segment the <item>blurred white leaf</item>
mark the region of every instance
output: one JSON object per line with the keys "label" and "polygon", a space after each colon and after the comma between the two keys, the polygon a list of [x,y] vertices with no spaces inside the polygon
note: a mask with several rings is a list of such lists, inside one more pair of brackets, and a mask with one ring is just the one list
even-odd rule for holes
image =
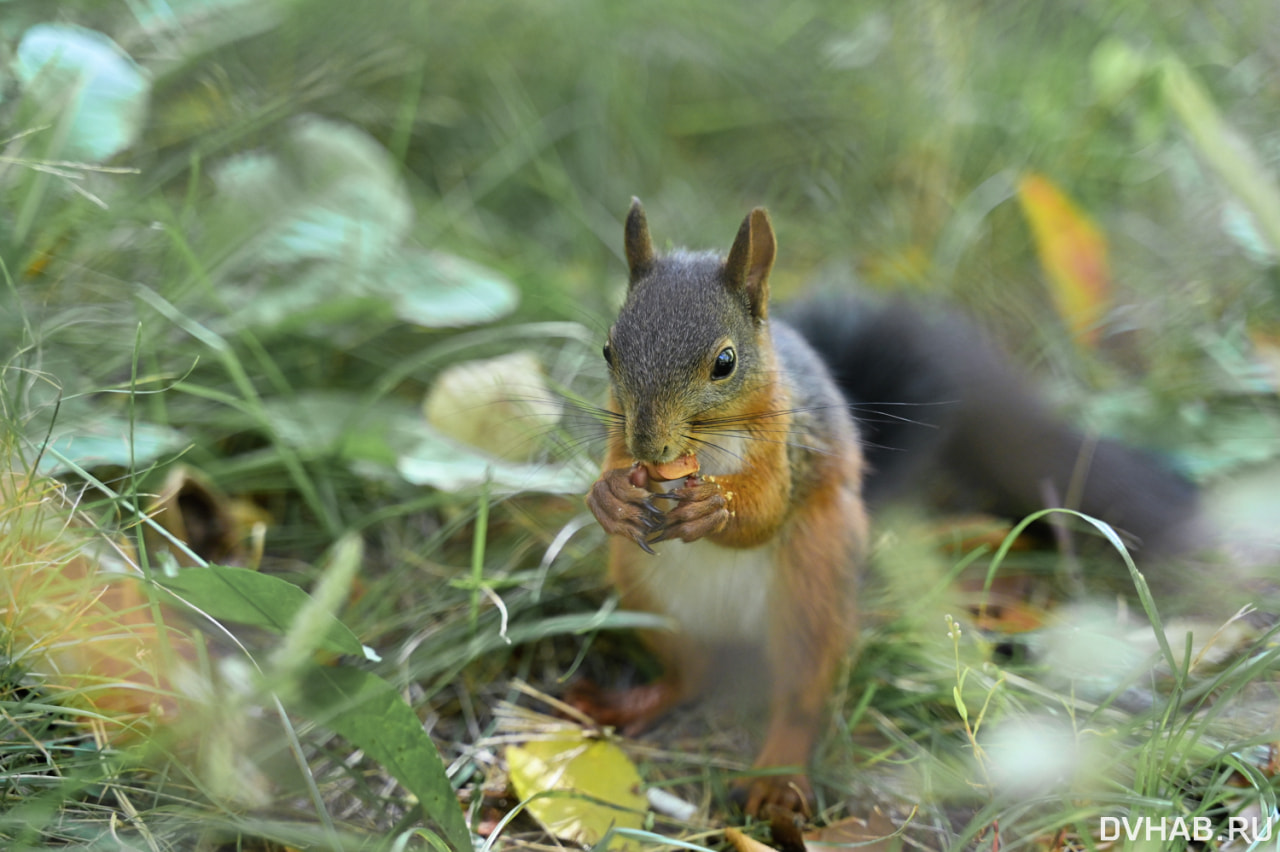
{"label": "blurred white leaf", "polygon": [[1141,667],[1150,664],[1151,647],[1146,635],[1135,638],[1119,623],[1113,610],[1105,606],[1082,603],[1062,610],[1053,626],[1043,633],[1043,653],[1045,669],[1055,677],[1068,682],[1082,695],[1095,698],[1107,695],[1128,679]]}
{"label": "blurred white leaf", "polygon": [[1215,484],[1206,497],[1207,513],[1222,539],[1233,552],[1246,551],[1271,555],[1262,564],[1275,564],[1276,554],[1280,554],[1280,462],[1272,460],[1266,463],[1256,463]]}
{"label": "blurred white leaf", "polygon": [[264,5],[254,0],[163,0],[163,2],[154,2],[143,4],[131,4],[130,10],[137,20],[139,26],[145,29],[181,25],[183,16],[209,16],[216,13],[224,13],[236,6]]}
{"label": "blurred white leaf", "polygon": [[1082,741],[1065,721],[1048,716],[1001,719],[984,731],[983,745],[989,765],[988,771],[992,781],[1005,795],[1024,800],[1056,794],[1068,788],[1091,756],[1086,741]]}
{"label": "blurred white leaf", "polygon": [[1223,206],[1221,213],[1221,225],[1223,230],[1236,244],[1242,248],[1249,259],[1260,266],[1269,267],[1277,262],[1277,254],[1260,234],[1253,215],[1238,202],[1228,200]]}
{"label": "blurred white leaf", "polygon": [[140,467],[168,453],[176,452],[188,442],[180,432],[167,427],[143,422],[130,423],[127,419],[100,414],[90,417],[59,417],[47,444],[56,454],[47,449],[41,457],[39,468],[41,474],[54,475],[70,471],[61,458],[68,459],[86,470],[106,465],[125,467]]}
{"label": "blurred white leaf", "polygon": [[337,260],[356,270],[382,261],[405,237],[414,215],[408,194],[388,153],[375,139],[354,126],[312,116],[295,119],[278,151],[244,153],[222,164],[213,177],[233,220],[252,223],[263,231],[253,253],[253,259],[274,265],[306,260]]}
{"label": "blurred white leaf", "polygon": [[382,283],[398,317],[406,322],[427,327],[444,327],[477,324],[496,320],[512,312],[518,304],[518,292],[512,283],[491,269],[447,253],[406,251]]}
{"label": "blurred white leaf", "polygon": [[447,253],[427,251],[404,245],[414,212],[394,162],[378,142],[353,126],[309,116],[296,119],[276,150],[251,152],[231,158],[217,169],[213,178],[223,202],[223,217],[232,228],[251,237],[240,256],[245,266],[289,267],[287,272],[261,289],[235,301],[240,307],[225,320],[232,327],[316,329],[327,321],[398,320],[425,327],[451,327],[488,322],[509,314],[518,304],[518,290],[496,271]]}
{"label": "blurred white leaf", "polygon": [[598,473],[586,458],[571,459],[564,464],[519,464],[503,461],[449,440],[424,426],[427,437],[398,460],[397,469],[405,480],[416,485],[426,485],[445,491],[456,491],[476,487],[488,482],[495,493],[531,492],[565,494],[584,494]]}
{"label": "blurred white leaf", "polygon": [[375,290],[373,279],[348,269],[345,264],[324,263],[279,278],[258,289],[252,290],[247,298],[237,299],[238,307],[218,324],[224,332],[242,327],[311,333],[338,342],[331,333],[333,326],[343,325],[353,327],[364,319],[391,320],[392,313],[383,294]]}
{"label": "blurred white leaf", "polygon": [[99,32],[68,24],[40,24],[27,29],[18,47],[13,65],[14,71],[32,100],[38,103],[62,104],[66,123],[66,140],[55,156],[100,163],[132,144],[138,136],[146,116],[151,85],[148,75],[111,39]]}
{"label": "blurred white leaf", "polygon": [[429,423],[444,434],[506,460],[527,461],[541,449],[547,432],[559,422],[561,408],[548,387],[536,356],[527,350],[492,358],[456,364],[441,372],[432,386],[423,404],[423,409]]}
{"label": "blurred white leaf", "polygon": [[276,438],[307,454],[330,455],[349,461],[367,461],[392,466],[399,450],[412,446],[420,439],[421,420],[412,403],[391,398],[381,399],[371,404],[360,394],[354,392],[316,390],[265,400],[264,406]]}
{"label": "blurred white leaf", "polygon": [[511,313],[519,303],[516,287],[493,270],[446,253],[407,248],[394,252],[380,261],[361,266],[337,260],[322,262],[288,275],[238,301],[240,308],[224,319],[229,328],[247,327],[305,331],[332,338],[334,324],[350,328],[360,320],[401,321],[424,327],[453,327],[490,322]]}
{"label": "blurred white leaf", "polygon": [[852,30],[840,32],[823,45],[824,52],[831,66],[840,69],[855,69],[867,67],[874,63],[891,42],[893,34],[893,26],[890,18],[886,13],[877,11],[869,14]]}

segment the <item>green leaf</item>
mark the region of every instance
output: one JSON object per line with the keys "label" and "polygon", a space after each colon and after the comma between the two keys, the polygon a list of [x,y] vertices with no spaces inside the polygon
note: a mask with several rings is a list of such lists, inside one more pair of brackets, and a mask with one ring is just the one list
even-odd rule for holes
{"label": "green leaf", "polygon": [[[247,569],[228,566],[211,565],[203,568],[188,568],[171,577],[156,576],[158,583],[181,600],[217,619],[263,628],[284,635],[297,614],[309,602],[309,597],[303,589],[282,579]],[[348,628],[335,618],[330,617],[330,624],[320,643],[320,647],[336,653],[363,655],[363,645]]]}
{"label": "green leaf", "polygon": [[376,761],[403,785],[420,803],[425,814],[440,827],[444,839],[455,852],[471,852],[471,838],[439,754],[415,713],[390,684],[375,675],[352,668],[317,667],[303,679],[296,710],[338,734]]}
{"label": "green leaf", "polygon": [[69,24],[39,24],[26,31],[18,47],[14,68],[30,99],[39,104],[59,104],[65,111],[66,141],[56,156],[100,163],[134,143],[145,121],[151,85],[147,74],[110,38],[98,32]]}
{"label": "green leaf", "polygon": [[967,706],[962,697],[959,686],[953,686],[953,700],[959,714],[964,722],[968,722]]}

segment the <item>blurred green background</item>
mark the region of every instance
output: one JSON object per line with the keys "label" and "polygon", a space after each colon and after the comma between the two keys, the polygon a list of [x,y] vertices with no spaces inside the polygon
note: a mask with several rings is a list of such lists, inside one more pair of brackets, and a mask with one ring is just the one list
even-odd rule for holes
{"label": "blurred green background", "polygon": [[[1266,228],[1213,166],[1213,154],[1167,97],[1167,62],[1189,69],[1250,154],[1251,180],[1274,187],[1279,76],[1272,46],[1280,17],[1272,4],[1085,2],[1040,5],[977,3],[610,4],[382,2],[369,7],[319,0],[255,3],[205,2],[46,3],[4,3],[8,142],[1,183],[8,211],[0,244],[8,276],[3,334],[18,341],[29,326],[46,367],[69,392],[116,384],[135,355],[143,372],[182,372],[202,346],[139,293],[146,291],[231,339],[248,328],[267,347],[290,388],[356,383],[439,338],[438,326],[569,318],[599,333],[619,295],[620,219],[632,194],[644,199],[659,243],[724,248],[746,209],[764,203],[774,215],[782,248],[774,287],[783,299],[817,287],[923,292],[956,300],[1002,334],[1028,364],[1074,372],[1015,193],[1020,175],[1042,173],[1073,198],[1108,238],[1115,283],[1108,332],[1139,337],[1124,352],[1161,394],[1198,399],[1249,378],[1251,333],[1270,335],[1276,324],[1274,259]],[[24,32],[50,21],[96,28],[136,61],[147,88],[115,100],[86,86],[82,114],[68,122],[67,87],[21,53]],[[77,142],[122,121],[125,144],[94,159]],[[440,260],[447,253],[498,273],[486,283],[483,269]],[[1205,335],[1221,352],[1205,366]]]}
{"label": "blurred green background", "polygon": [[[1057,3],[800,0],[784,3],[540,0],[519,3],[305,0],[9,0],[0,3],[0,344],[0,396],[12,457],[60,474],[87,467],[125,494],[144,491],[178,460],[203,470],[221,490],[254,498],[272,517],[267,553],[301,558],[300,573],[345,531],[366,536],[368,594],[344,617],[365,641],[405,642],[423,622],[449,626],[397,672],[425,684],[424,705],[487,649],[465,643],[476,617],[475,589],[432,585],[465,574],[478,484],[489,474],[498,493],[529,470],[462,452],[424,424],[420,401],[446,366],[525,349],[537,355],[550,390],[598,402],[603,380],[597,349],[622,292],[621,223],[632,195],[643,199],[657,243],[725,250],[748,208],[767,205],[780,238],[773,293],[782,300],[853,287],[956,303],[993,331],[1078,420],[1171,453],[1204,481],[1220,479],[1280,456],[1275,396],[1280,360],[1280,194],[1280,4],[1247,0],[1069,0]],[[571,429],[532,456],[548,490],[569,493],[554,519],[514,502],[494,514],[484,571],[513,588],[507,601],[516,623],[550,617],[589,606],[578,595],[600,584],[591,529],[568,567],[529,577],[589,477],[593,443]],[[1055,311],[1048,277],[1017,195],[1026,174],[1048,177],[1106,239],[1112,276],[1099,346],[1076,344]]]}

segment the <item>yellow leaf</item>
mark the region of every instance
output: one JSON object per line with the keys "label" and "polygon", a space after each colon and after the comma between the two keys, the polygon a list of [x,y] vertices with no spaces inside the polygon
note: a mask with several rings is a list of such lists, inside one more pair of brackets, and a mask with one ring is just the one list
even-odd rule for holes
{"label": "yellow leaf", "polygon": [[737,852],[778,852],[775,848],[756,840],[737,829],[731,827],[725,829],[724,833],[726,838]]}
{"label": "yellow leaf", "polygon": [[[577,732],[569,732],[549,740],[532,741],[522,746],[509,746],[505,753],[511,781],[520,798],[527,801],[527,809],[550,834],[590,846],[596,844],[611,827],[641,828],[648,799],[640,792],[642,782],[634,765],[618,747],[607,741],[588,739]],[[610,844],[613,849],[638,849],[638,844],[620,837]],[[537,795],[548,791],[567,791],[563,794]]]}
{"label": "yellow leaf", "polygon": [[1023,212],[1030,224],[1041,264],[1049,279],[1051,296],[1058,314],[1078,338],[1093,346],[1097,341],[1099,324],[1110,302],[1110,275],[1106,237],[1089,217],[1050,180],[1032,172],[1019,181],[1018,196]]}

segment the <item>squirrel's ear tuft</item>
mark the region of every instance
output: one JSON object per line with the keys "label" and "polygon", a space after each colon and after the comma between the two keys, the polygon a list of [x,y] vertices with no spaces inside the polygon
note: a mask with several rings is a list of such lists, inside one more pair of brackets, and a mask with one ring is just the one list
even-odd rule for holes
{"label": "squirrel's ear tuft", "polygon": [[633,197],[625,226],[625,252],[630,274],[630,284],[633,284],[649,272],[654,262],[654,252],[643,208],[638,198]]}
{"label": "squirrel's ear tuft", "polygon": [[764,208],[757,208],[752,210],[743,221],[725,264],[726,281],[731,289],[743,291],[747,296],[753,316],[757,321],[766,319],[768,310],[768,279],[776,253],[776,241],[768,215]]}

